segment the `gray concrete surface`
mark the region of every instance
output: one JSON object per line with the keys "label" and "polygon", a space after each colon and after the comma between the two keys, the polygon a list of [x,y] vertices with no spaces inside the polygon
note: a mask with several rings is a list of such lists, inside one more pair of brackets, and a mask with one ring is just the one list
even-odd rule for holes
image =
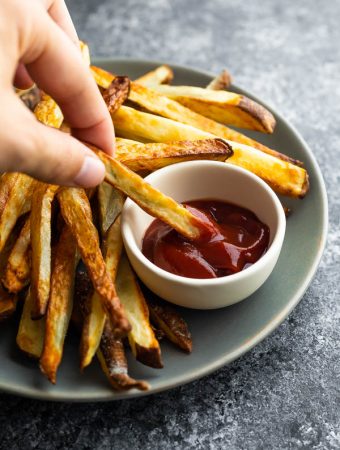
{"label": "gray concrete surface", "polygon": [[281,111],[299,130],[312,148],[319,162],[327,185],[330,207],[330,224],[328,245],[316,276],[300,304],[277,330],[256,348],[232,364],[201,380],[166,393],[137,400],[107,404],[52,404],[0,394],[0,448],[10,449],[150,449],[340,449],[339,409],[339,340],[340,180],[340,26],[340,1],[316,2],[312,0],[260,1],[244,2],[240,0],[181,1],[159,0],[142,1],[134,0],[68,0],[68,4],[80,36],[89,42],[93,54],[99,56],[121,56],[160,59],[218,72],[222,67],[228,67],[238,83]]}

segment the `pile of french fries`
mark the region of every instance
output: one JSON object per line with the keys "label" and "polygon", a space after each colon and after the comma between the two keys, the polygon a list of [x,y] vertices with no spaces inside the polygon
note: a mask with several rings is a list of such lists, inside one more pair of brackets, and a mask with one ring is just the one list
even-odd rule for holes
{"label": "pile of french fries", "polygon": [[[176,309],[141,288],[124,252],[120,227],[120,215],[126,195],[131,198],[150,214],[164,221],[190,239],[198,239],[202,231],[201,223],[184,207],[147,184],[142,176],[175,162],[203,159],[215,160],[237,165],[251,171],[262,178],[279,194],[301,199],[308,190],[308,175],[301,162],[268,147],[227,126],[249,129],[265,133],[274,132],[275,119],[268,110],[246,97],[226,90],[230,87],[230,76],[225,70],[205,88],[170,85],[174,74],[168,66],[161,66],[134,81],[125,76],[117,76],[97,67],[89,66],[110,112],[117,133],[116,155],[113,159],[92,146],[88,146],[104,161],[106,169],[105,181],[95,189],[69,188],[45,184],[21,173],[3,173],[0,180],[0,320],[20,316],[16,342],[21,351],[37,360],[41,371],[52,383],[56,382],[57,371],[62,359],[65,337],[71,326],[80,334],[80,367],[83,371],[96,357],[114,390],[149,389],[148,382],[133,379],[128,372],[126,353],[128,346],[138,361],[153,368],[163,367],[159,341],[164,337],[189,354],[192,349],[192,339],[187,325]],[[18,93],[33,110],[38,121],[66,132],[71,132],[60,109],[53,99],[35,87],[34,93]],[[83,58],[90,66],[88,46],[81,43]]]}

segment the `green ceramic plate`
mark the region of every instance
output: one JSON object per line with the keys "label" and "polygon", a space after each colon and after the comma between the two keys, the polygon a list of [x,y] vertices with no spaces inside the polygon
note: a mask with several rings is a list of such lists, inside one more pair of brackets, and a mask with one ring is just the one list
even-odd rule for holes
{"label": "green ceramic plate", "polygon": [[[184,384],[203,376],[234,360],[252,348],[269,334],[281,323],[300,300],[312,279],[321,257],[325,243],[327,231],[327,197],[321,173],[310,149],[293,127],[275,111],[273,112],[277,120],[276,132],[271,136],[257,134],[256,139],[282,152],[304,161],[310,174],[311,190],[303,201],[284,201],[294,211],[288,221],[286,236],[282,252],[276,267],[267,282],[252,296],[240,303],[221,310],[211,311],[182,310],[192,332],[194,348],[191,355],[184,354],[166,343],[162,343],[165,368],[160,371],[148,368],[130,359],[130,371],[133,376],[149,380],[151,387],[150,394]],[[112,392],[96,361],[82,376],[78,369],[78,342],[75,336],[68,336],[64,358],[58,374],[57,386],[50,385],[39,372],[37,365],[20,354],[15,345],[15,336],[18,318],[0,325],[0,389],[16,394],[43,399],[77,401],[112,400],[144,395],[134,390],[128,393],[116,394]],[[119,74],[127,74],[133,79],[160,64],[156,61],[148,61],[108,59],[95,62],[100,66]],[[176,83],[197,86],[205,86],[212,78],[211,74],[179,66],[174,66]],[[254,98],[248,93],[233,86],[233,89]]]}

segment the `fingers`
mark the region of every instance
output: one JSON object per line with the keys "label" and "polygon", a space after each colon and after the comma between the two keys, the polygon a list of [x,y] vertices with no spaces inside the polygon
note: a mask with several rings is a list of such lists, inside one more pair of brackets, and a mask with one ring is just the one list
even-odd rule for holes
{"label": "fingers", "polygon": [[47,6],[48,8],[48,12],[50,16],[54,21],[68,36],[77,46],[79,46],[79,42],[76,30],[73,23],[65,3],[64,0],[48,0]]}
{"label": "fingers", "polygon": [[[1,121],[4,125],[4,135],[0,144],[0,172],[7,171],[18,171],[23,172],[43,181],[58,185],[90,187],[97,185],[103,180],[105,173],[104,165],[89,149],[76,139],[55,129],[46,126],[38,122],[14,95],[6,103],[6,117],[1,117]],[[15,127],[13,130],[13,117],[15,117]]]}
{"label": "fingers", "polygon": [[62,109],[65,119],[70,125],[74,133],[78,138],[92,143],[110,154],[114,152],[114,132],[112,122],[109,113],[89,70],[83,62],[79,51],[70,41],[66,34],[57,26],[47,14],[38,20],[32,41],[28,47],[22,58],[31,77],[40,87],[54,98]]}
{"label": "fingers", "polygon": [[21,89],[28,89],[33,86],[34,82],[33,81],[29,75],[24,65],[20,63],[19,64],[16,71],[15,77],[13,83],[16,88]]}

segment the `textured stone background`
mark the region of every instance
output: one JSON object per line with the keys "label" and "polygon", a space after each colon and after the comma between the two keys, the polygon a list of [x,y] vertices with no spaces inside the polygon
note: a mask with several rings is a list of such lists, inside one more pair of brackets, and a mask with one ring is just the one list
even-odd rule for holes
{"label": "textured stone background", "polygon": [[266,1],[218,0],[201,1],[133,0],[68,0],[68,4],[81,37],[89,42],[94,56],[125,56],[157,59],[217,71],[228,66],[238,83],[280,110],[299,130],[313,149],[322,169],[328,189],[330,206],[330,227],[328,245],[317,275],[302,301],[289,317],[271,336],[245,356],[214,374],[190,385],[159,395],[136,400],[103,404],[53,404],[0,395],[0,448],[9,449],[57,448],[178,449],[311,449],[340,448],[339,411],[339,332],[340,182],[340,82],[340,1],[318,2],[311,0]]}

